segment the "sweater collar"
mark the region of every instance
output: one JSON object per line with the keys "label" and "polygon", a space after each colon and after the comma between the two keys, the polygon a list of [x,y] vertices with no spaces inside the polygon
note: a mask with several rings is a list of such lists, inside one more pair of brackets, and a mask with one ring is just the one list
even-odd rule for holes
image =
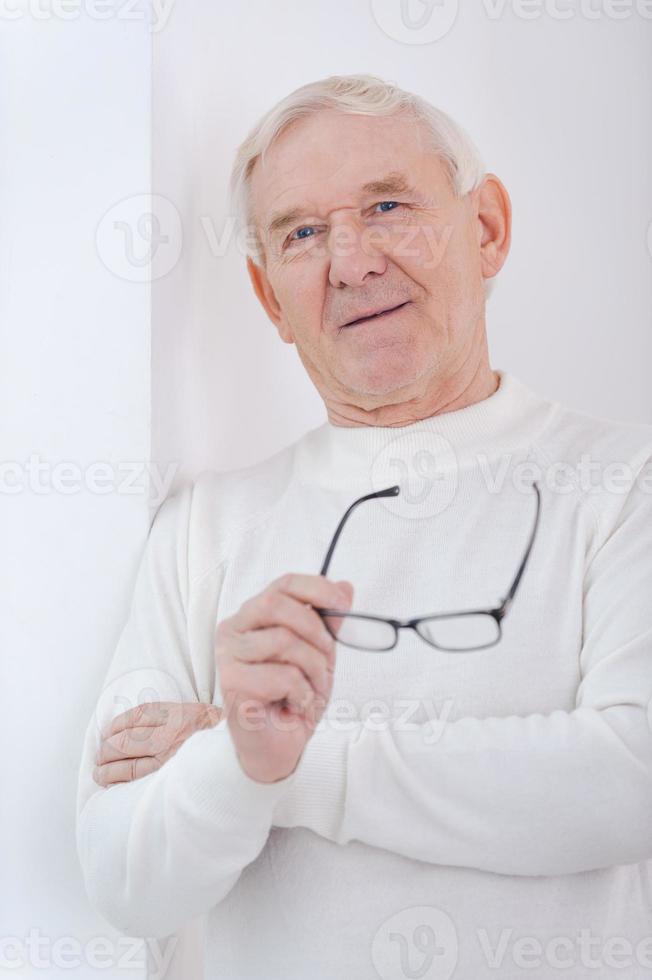
{"label": "sweater collar", "polygon": [[554,404],[540,397],[508,371],[496,369],[500,385],[489,397],[460,409],[436,414],[401,427],[377,426],[339,426],[327,421],[306,433],[296,445],[295,468],[299,482],[346,489],[353,485],[374,490],[386,485],[436,478],[437,474],[477,462],[479,457],[492,457],[530,446],[530,441],[547,422]]}

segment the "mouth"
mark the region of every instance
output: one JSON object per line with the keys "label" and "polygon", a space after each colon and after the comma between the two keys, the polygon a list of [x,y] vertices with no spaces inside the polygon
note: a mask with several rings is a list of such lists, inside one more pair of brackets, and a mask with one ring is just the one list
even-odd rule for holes
{"label": "mouth", "polygon": [[387,318],[408,304],[409,300],[398,305],[389,308],[365,315],[342,325],[341,329],[352,327],[361,324],[373,321]]}

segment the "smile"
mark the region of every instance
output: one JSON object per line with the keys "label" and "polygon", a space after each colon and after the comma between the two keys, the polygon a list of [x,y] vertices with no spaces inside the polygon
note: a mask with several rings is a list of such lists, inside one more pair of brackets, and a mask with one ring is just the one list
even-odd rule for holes
{"label": "smile", "polygon": [[407,305],[408,301],[405,302],[387,310],[361,317],[348,323],[343,326],[343,329],[379,319],[387,318]]}

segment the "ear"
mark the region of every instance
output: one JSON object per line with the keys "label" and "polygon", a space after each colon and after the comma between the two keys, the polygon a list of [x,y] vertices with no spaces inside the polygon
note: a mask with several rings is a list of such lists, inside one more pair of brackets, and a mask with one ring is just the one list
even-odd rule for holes
{"label": "ear", "polygon": [[247,256],[246,260],[248,273],[255,293],[269,318],[275,325],[282,340],[287,343],[294,343],[293,335],[286,321],[263,266],[256,264],[251,257]]}
{"label": "ear", "polygon": [[485,174],[485,180],[477,190],[478,204],[479,239],[482,276],[486,279],[492,278],[499,272],[506,260],[509,252],[511,241],[512,208],[509,196],[505,187],[495,174]]}

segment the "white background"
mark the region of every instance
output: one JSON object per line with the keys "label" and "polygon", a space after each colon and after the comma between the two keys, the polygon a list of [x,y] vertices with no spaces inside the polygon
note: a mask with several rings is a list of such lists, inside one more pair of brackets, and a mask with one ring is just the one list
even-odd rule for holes
{"label": "white background", "polygon": [[[25,969],[6,969],[14,977],[138,977],[142,970],[92,970],[82,958],[78,969],[63,966],[75,958],[63,954],[58,968],[55,941],[68,936],[83,946],[93,937],[120,938],[88,905],[77,861],[74,832],[75,800],[81,741],[127,608],[136,565],[149,522],[144,494],[98,493],[85,489],[91,463],[147,462],[150,449],[150,288],[125,281],[102,265],[95,248],[96,227],[105,211],[126,196],[150,187],[150,35],[145,22],[37,19],[25,12],[18,20],[0,19],[0,42],[2,159],[0,169],[1,332],[0,378],[1,458],[24,466],[32,453],[49,466],[38,479],[45,492],[30,491],[26,468],[22,493],[0,494],[1,585],[0,592],[1,707],[2,865],[0,893],[0,943],[12,937],[25,945],[30,933],[46,942],[39,948],[0,947],[0,969],[19,957],[27,960]],[[53,466],[62,461],[78,467],[83,479],[75,493],[61,493]],[[17,483],[17,476],[4,476],[3,483]]]}
{"label": "white background", "polygon": [[[67,460],[84,471],[94,461],[172,464],[176,485],[204,468],[228,469],[268,455],[326,417],[294,350],[281,342],[255,300],[237,244],[216,255],[206,227],[219,239],[228,225],[226,183],[235,147],[262,113],[296,86],[331,73],[372,72],[418,92],[461,121],[510,193],[514,210],[513,248],[487,310],[491,366],[509,370],[536,390],[596,415],[652,422],[652,305],[649,230],[652,213],[652,23],[632,7],[623,19],[610,18],[606,2],[542,4],[538,18],[524,19],[506,2],[502,16],[490,17],[483,3],[465,4],[444,36],[423,44],[415,29],[399,40],[380,27],[399,0],[379,4],[334,2],[177,0],[157,33],[116,0],[109,17],[99,21],[81,0],[76,18],[36,16],[36,3],[0,4],[1,101],[0,212],[1,418],[2,460],[24,465],[32,452],[52,464]],[[0,937],[24,942],[32,928],[48,941],[39,953],[46,964],[12,971],[14,976],[138,978],[144,970],[57,966],[52,950],[58,938],[119,937],[87,904],[74,847],[74,804],[81,739],[127,610],[133,579],[151,516],[145,494],[126,493],[117,477],[111,493],[1,492],[2,808],[3,871]],[[164,197],[160,233],[169,240],[151,249],[142,196],[152,191]],[[553,11],[568,8],[575,13],[563,21]],[[425,8],[413,0],[415,20]],[[444,0],[442,17],[455,9]]]}

